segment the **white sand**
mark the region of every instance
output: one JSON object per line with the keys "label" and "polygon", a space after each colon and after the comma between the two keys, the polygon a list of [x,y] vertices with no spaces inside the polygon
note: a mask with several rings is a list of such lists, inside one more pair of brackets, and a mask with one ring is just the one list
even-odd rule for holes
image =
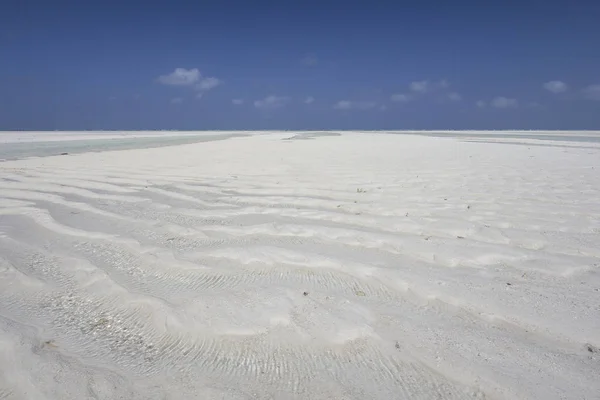
{"label": "white sand", "polygon": [[599,399],[600,389],[600,143],[490,138],[515,144],[475,143],[460,139],[353,133],[302,140],[284,140],[295,133],[270,134],[179,146],[46,157],[0,163],[0,399]]}

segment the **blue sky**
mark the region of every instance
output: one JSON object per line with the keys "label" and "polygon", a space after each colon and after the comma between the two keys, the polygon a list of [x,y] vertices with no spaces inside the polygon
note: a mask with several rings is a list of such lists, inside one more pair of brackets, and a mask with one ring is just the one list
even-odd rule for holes
{"label": "blue sky", "polygon": [[0,4],[0,130],[176,129],[600,129],[600,1],[399,1],[160,1],[60,1],[3,0]]}

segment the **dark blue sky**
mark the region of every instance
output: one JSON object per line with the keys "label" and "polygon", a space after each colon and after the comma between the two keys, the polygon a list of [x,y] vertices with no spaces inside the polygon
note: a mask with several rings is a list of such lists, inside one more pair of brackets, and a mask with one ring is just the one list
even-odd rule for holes
{"label": "dark blue sky", "polygon": [[127,1],[52,1],[4,0],[0,2],[0,126],[1,130],[174,129],[600,129],[600,0],[560,1],[282,1]]}

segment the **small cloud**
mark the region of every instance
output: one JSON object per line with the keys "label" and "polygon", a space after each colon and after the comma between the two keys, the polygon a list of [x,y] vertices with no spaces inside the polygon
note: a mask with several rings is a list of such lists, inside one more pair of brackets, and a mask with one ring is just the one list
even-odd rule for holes
{"label": "small cloud", "polygon": [[207,91],[218,86],[222,83],[222,81],[215,77],[209,77],[202,79],[196,86],[197,90]]}
{"label": "small cloud", "polygon": [[486,105],[485,101],[481,100],[479,100],[475,103],[478,108],[485,108],[486,106]]}
{"label": "small cloud", "polygon": [[587,87],[583,89],[583,93],[586,98],[590,100],[599,101],[600,101],[600,84],[595,84]]}
{"label": "small cloud", "polygon": [[199,99],[201,99],[202,98],[204,94],[203,92],[200,92],[196,94],[196,98]]}
{"label": "small cloud", "polygon": [[407,102],[411,100],[411,98],[409,95],[405,94],[393,94],[390,96],[390,100],[396,102]]}
{"label": "small cloud", "polygon": [[172,73],[165,75],[159,76],[158,82],[162,84],[176,86],[189,86],[195,84],[200,78],[200,71],[196,68],[188,70],[184,68],[176,68]]}
{"label": "small cloud", "polygon": [[242,99],[233,99],[232,102],[233,105],[242,105],[244,104],[244,100]]}
{"label": "small cloud", "polygon": [[254,101],[254,107],[261,109],[274,109],[283,107],[289,103],[291,99],[287,96],[283,96],[269,95],[265,99],[259,100]]}
{"label": "small cloud", "polygon": [[423,94],[426,93],[440,90],[441,89],[447,89],[450,85],[447,80],[443,80],[436,82],[432,82],[428,80],[424,80],[422,81],[414,81],[409,84],[410,91]]}
{"label": "small cloud", "polygon": [[344,101],[340,101],[334,105],[334,108],[337,109],[348,109],[352,108],[352,103],[351,101],[343,100]]}
{"label": "small cloud", "polygon": [[490,103],[492,107],[499,108],[516,108],[518,105],[518,101],[515,99],[503,97],[496,97]]}
{"label": "small cloud", "polygon": [[385,111],[389,108],[385,105],[381,105],[379,109],[382,111]]}
{"label": "small cloud", "polygon": [[452,101],[457,102],[462,100],[462,96],[458,93],[454,92],[448,94],[448,98]]}
{"label": "small cloud", "polygon": [[532,102],[527,103],[526,107],[529,108],[538,109],[545,108],[539,103],[534,101]]}
{"label": "small cloud", "polygon": [[307,66],[316,66],[319,62],[318,58],[313,54],[308,54],[304,57],[303,57],[301,61],[302,63],[303,64]]}
{"label": "small cloud", "polygon": [[304,101],[305,104],[310,104],[314,102],[315,101],[314,97],[310,96],[308,96]]}
{"label": "small cloud", "polygon": [[334,105],[334,109],[343,110],[348,110],[352,109],[363,110],[371,109],[376,107],[377,103],[372,101],[357,101],[341,100]]}
{"label": "small cloud", "polygon": [[177,97],[170,100],[171,105],[172,104],[181,104],[183,102],[183,98],[179,97]]}
{"label": "small cloud", "polygon": [[419,93],[425,93],[430,90],[430,85],[429,81],[425,80],[423,81],[415,81],[410,83],[409,87],[411,91]]}
{"label": "small cloud", "polygon": [[556,80],[554,81],[547,82],[543,84],[543,88],[551,92],[556,94],[558,93],[562,93],[568,90],[568,88],[567,84],[561,81]]}

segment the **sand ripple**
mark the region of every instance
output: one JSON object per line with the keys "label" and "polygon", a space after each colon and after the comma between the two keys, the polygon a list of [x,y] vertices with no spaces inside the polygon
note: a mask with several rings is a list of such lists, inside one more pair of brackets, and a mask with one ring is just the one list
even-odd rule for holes
{"label": "sand ripple", "polygon": [[162,148],[83,154],[0,163],[0,399],[188,399],[344,399],[593,398],[600,392],[599,373],[600,291],[600,153],[597,147],[536,146],[462,142],[452,139],[351,133],[301,140],[290,134],[272,134]]}

